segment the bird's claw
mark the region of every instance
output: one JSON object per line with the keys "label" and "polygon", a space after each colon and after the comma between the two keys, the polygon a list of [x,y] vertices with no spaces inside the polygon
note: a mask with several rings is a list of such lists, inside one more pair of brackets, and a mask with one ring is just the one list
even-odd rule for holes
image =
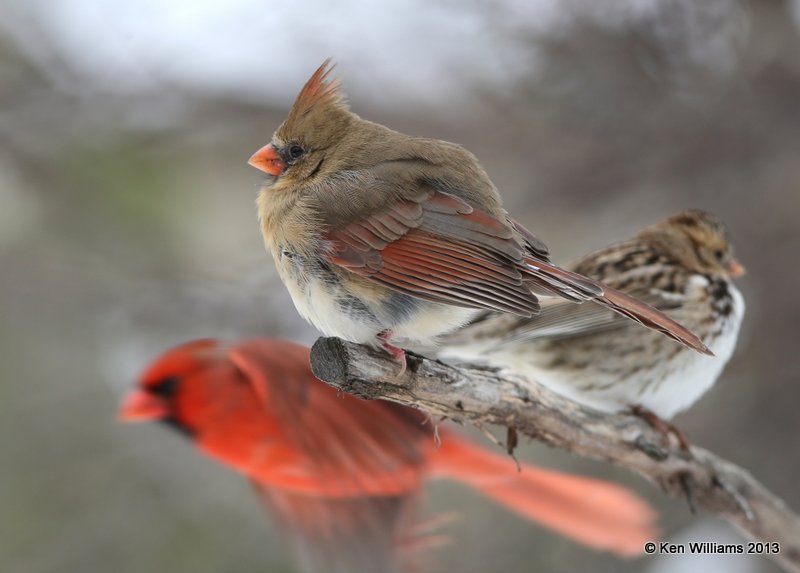
{"label": "bird's claw", "polygon": [[401,368],[398,376],[402,376],[405,372],[407,368],[407,362],[406,351],[399,347],[393,345],[388,342],[392,335],[392,332],[387,330],[378,334],[378,338],[381,348],[385,351],[399,364]]}
{"label": "bird's claw", "polygon": [[661,433],[667,438],[671,434],[675,436],[679,443],[681,449],[688,453],[690,452],[690,444],[688,438],[682,430],[670,422],[663,419],[650,410],[640,405],[633,405],[630,410],[632,414],[643,419],[650,424],[653,428]]}

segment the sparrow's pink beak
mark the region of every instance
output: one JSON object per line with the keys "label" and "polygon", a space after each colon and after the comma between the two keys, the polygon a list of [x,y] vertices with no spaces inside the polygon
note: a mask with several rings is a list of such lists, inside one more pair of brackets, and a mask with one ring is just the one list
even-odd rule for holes
{"label": "sparrow's pink beak", "polygon": [[248,164],[273,176],[279,176],[285,168],[284,162],[271,144],[267,144],[250,157]]}
{"label": "sparrow's pink beak", "polygon": [[135,390],[129,394],[124,400],[118,412],[118,420],[129,422],[138,421],[149,421],[163,419],[169,415],[169,409],[163,399],[157,396],[141,390]]}
{"label": "sparrow's pink beak", "polygon": [[730,276],[734,278],[744,275],[746,271],[745,267],[735,259],[730,259],[732,260],[728,263],[727,270]]}

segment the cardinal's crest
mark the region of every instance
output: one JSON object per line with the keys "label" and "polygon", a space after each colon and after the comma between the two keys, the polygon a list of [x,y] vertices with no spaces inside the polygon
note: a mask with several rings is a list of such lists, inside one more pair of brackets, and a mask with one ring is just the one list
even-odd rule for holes
{"label": "cardinal's crest", "polygon": [[298,96],[287,119],[298,119],[313,110],[326,107],[346,108],[345,97],[338,77],[330,77],[335,67],[329,57],[313,74],[303,87]]}

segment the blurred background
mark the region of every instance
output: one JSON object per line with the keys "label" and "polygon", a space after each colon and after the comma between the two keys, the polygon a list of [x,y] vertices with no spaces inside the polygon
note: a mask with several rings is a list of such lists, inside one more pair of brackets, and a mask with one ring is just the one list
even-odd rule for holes
{"label": "blurred background", "polygon": [[[800,1],[550,0],[331,2],[222,1],[0,0],[0,405],[0,571],[35,573],[60,571],[293,572],[291,557],[243,479],[195,453],[182,438],[158,426],[121,426],[114,420],[117,402],[146,362],[164,348],[194,337],[281,336],[310,344],[316,334],[297,317],[262,245],[253,205],[261,177],[245,160],[268,140],[304,81],[326,56],[334,57],[356,113],[402,131],[459,142],[478,155],[517,219],[547,241],[558,262],[621,238],[680,209],[695,207],[717,212],[729,225],[740,258],[750,272],[738,282],[749,305],[738,351],[715,389],[677,422],[699,444],[746,467],[795,509],[800,508],[798,303],[800,224]],[[436,483],[427,492],[431,513],[458,508],[464,517],[446,528],[454,543],[435,552],[435,571],[681,571],[688,566],[687,557],[646,557],[624,562],[577,547],[452,485]],[[628,483],[660,509],[664,539],[735,542],[741,538],[728,524],[703,513],[697,515],[632,474],[529,443],[519,453],[524,460]],[[711,556],[700,564],[705,571],[772,572],[778,568],[765,558]]]}

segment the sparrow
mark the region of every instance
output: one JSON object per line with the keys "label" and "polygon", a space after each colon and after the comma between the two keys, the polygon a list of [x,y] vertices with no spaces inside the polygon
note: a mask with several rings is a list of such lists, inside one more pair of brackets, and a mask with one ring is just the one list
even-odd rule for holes
{"label": "sparrow", "polygon": [[320,570],[375,573],[385,570],[386,563],[399,559],[398,539],[412,531],[415,505],[425,481],[439,477],[463,483],[523,518],[534,521],[587,546],[629,556],[640,554],[644,541],[656,538],[651,507],[626,489],[603,481],[569,475],[524,464],[518,467],[511,458],[488,451],[447,428],[433,429],[422,412],[392,403],[340,394],[314,377],[309,366],[309,348],[277,339],[250,339],[233,344],[207,339],[185,343],[164,353],[148,366],[120,407],[119,416],[126,421],[159,420],[188,438],[198,450],[250,479],[265,504],[295,536],[301,538],[311,560],[328,564]]}
{"label": "sparrow", "polygon": [[746,272],[743,266],[736,260],[726,227],[714,214],[690,209],[644,229],[630,239],[584,256],[569,268],[641,299],[693,330],[715,355],[705,356],[670,343],[662,337],[639,329],[602,308],[582,308],[557,302],[543,306],[540,314],[534,320],[488,313],[442,342],[442,357],[484,361],[519,372],[561,394],[589,406],[609,413],[632,409],[660,428],[673,430],[686,448],[685,435],[665,421],[690,407],[712,387],[733,353],[745,310],[744,299],[732,281]]}
{"label": "sparrow", "polygon": [[348,110],[338,80],[328,79],[332,69],[327,61],[318,68],[300,92],[289,114],[271,138],[248,162],[269,176],[257,199],[259,219],[267,250],[272,253],[279,273],[301,315],[326,335],[381,347],[405,365],[404,352],[394,341],[428,345],[438,336],[465,324],[485,308],[529,318],[539,312],[541,297],[559,297],[575,303],[594,301],[702,353],[709,353],[698,337],[665,315],[638,300],[588,278],[552,265],[546,245],[505,213],[499,193],[474,155],[459,145],[443,141],[408,136],[362,118]]}

